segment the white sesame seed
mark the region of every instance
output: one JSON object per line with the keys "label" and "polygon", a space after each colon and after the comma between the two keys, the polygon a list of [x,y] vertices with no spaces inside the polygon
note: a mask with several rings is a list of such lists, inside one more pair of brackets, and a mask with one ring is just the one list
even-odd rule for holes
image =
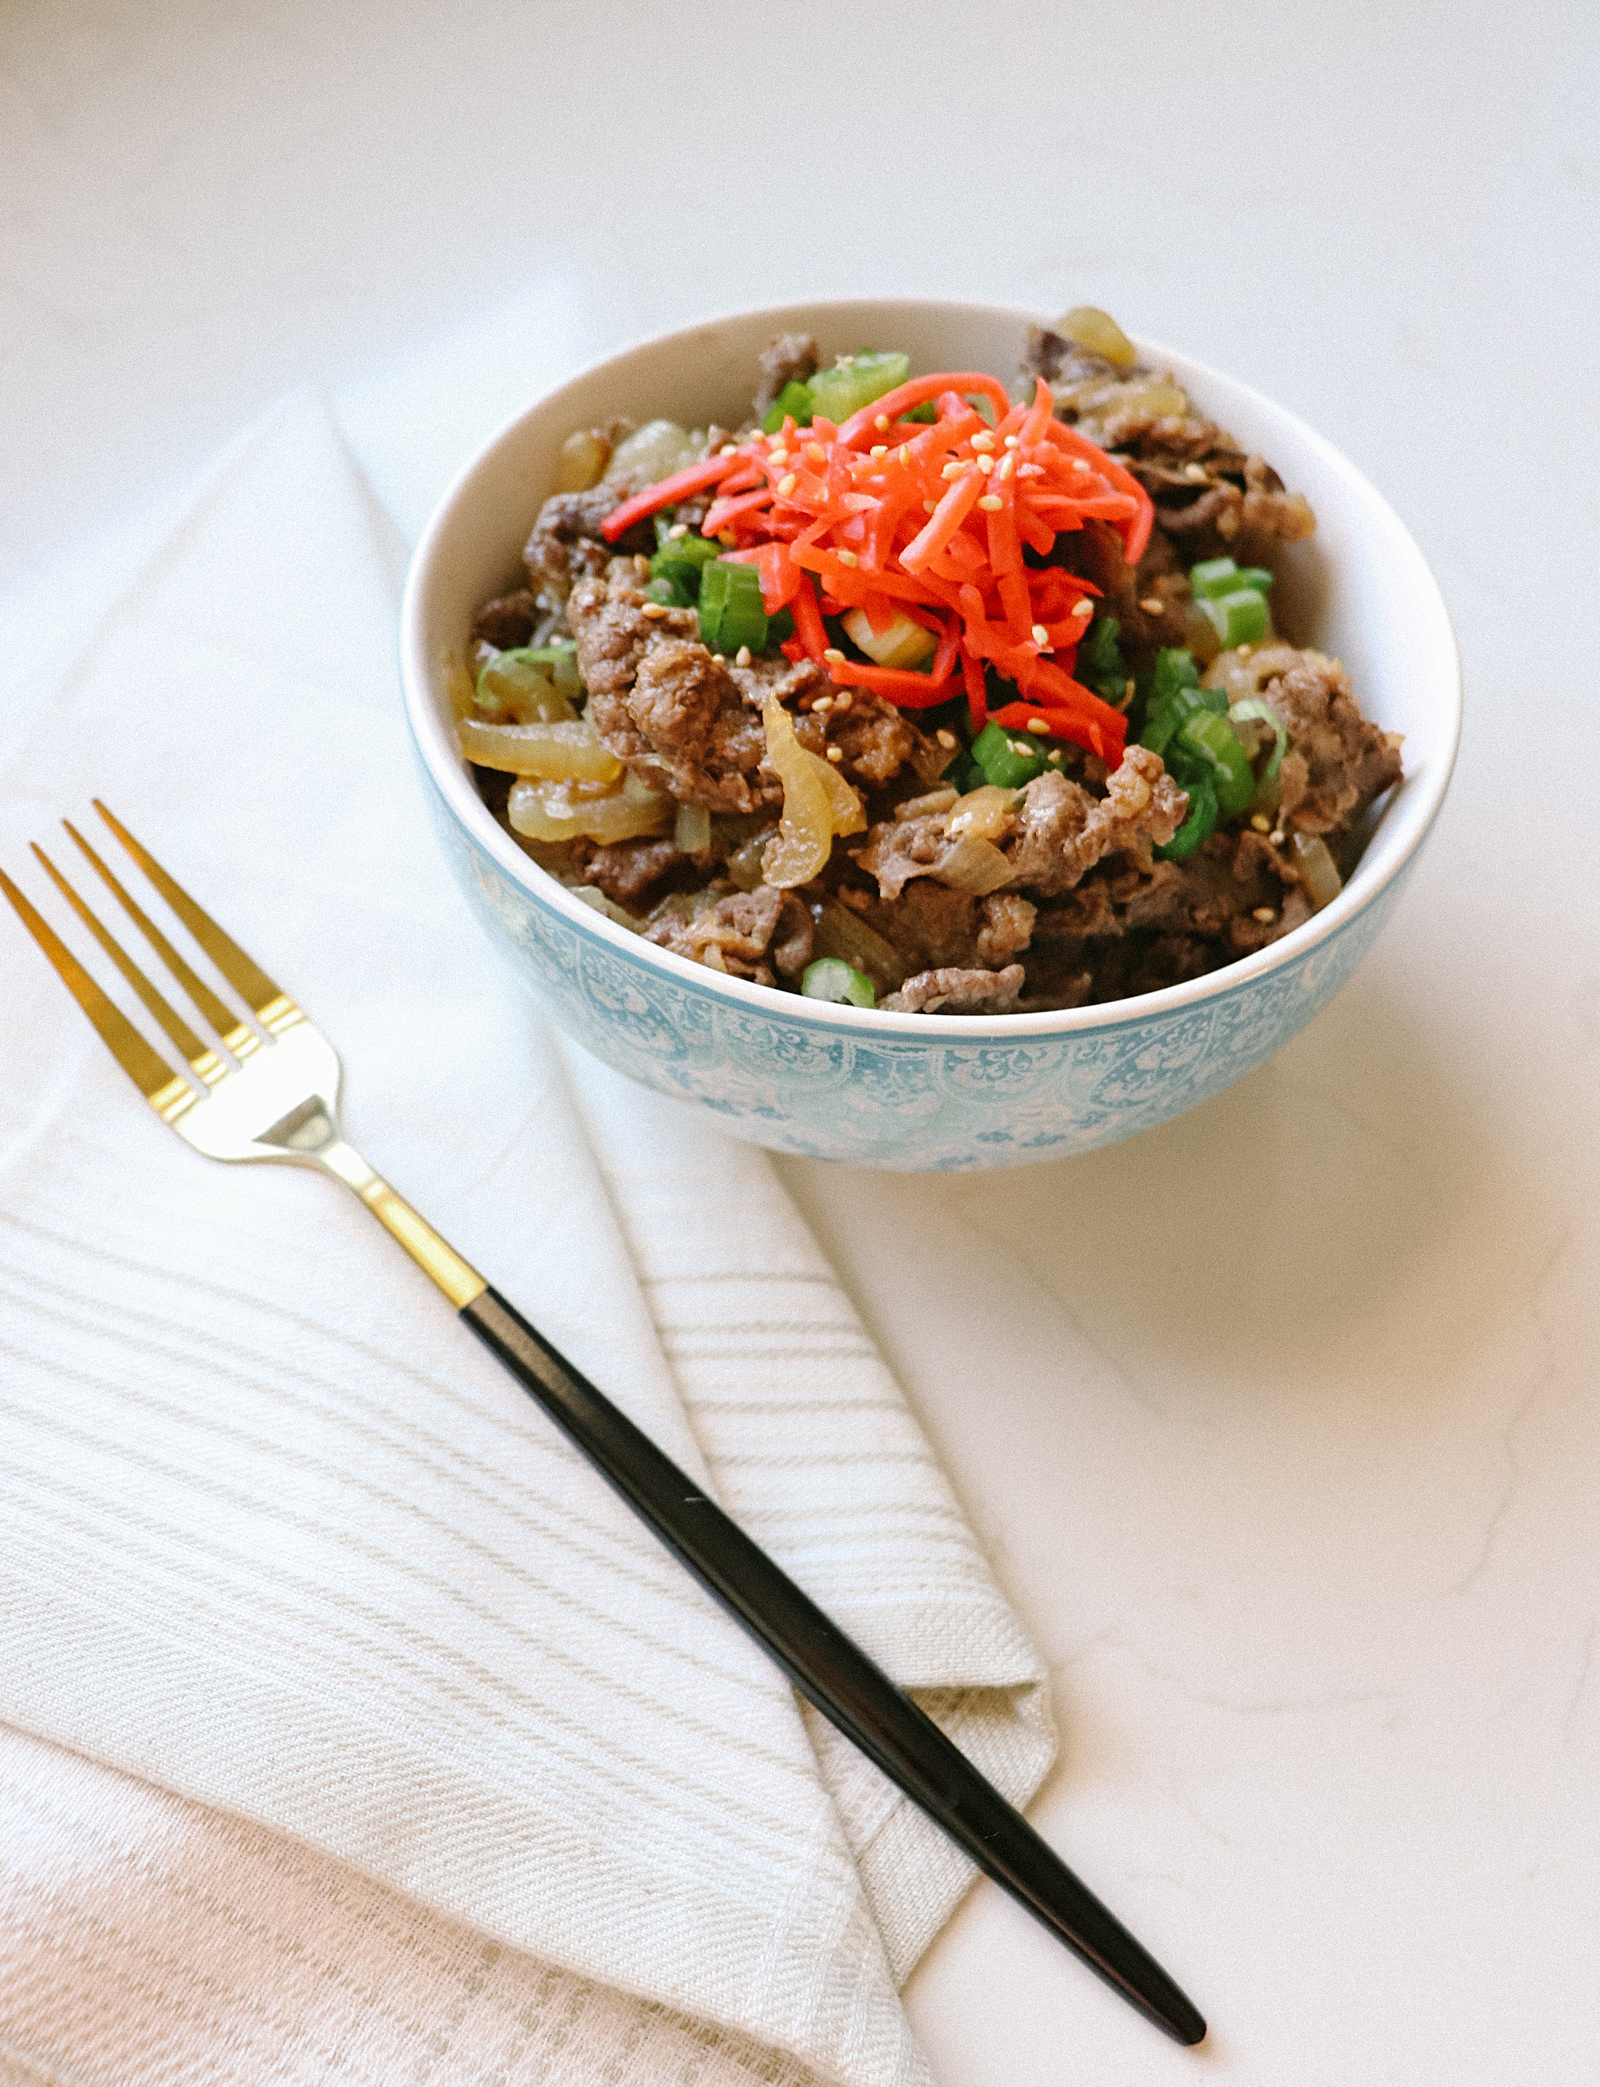
{"label": "white sesame seed", "polygon": [[857,567],[859,563],[858,555],[846,549],[838,549],[837,555],[841,563],[851,568]]}
{"label": "white sesame seed", "polygon": [[988,512],[996,512],[1001,510],[1005,503],[1000,495],[991,493],[981,496],[976,504],[982,510]]}
{"label": "white sesame seed", "polygon": [[1020,446],[1020,438],[1014,434],[1006,436],[1004,445],[1007,450],[1016,451]]}
{"label": "white sesame seed", "polygon": [[1140,599],[1138,605],[1143,612],[1152,616],[1158,616],[1162,614],[1164,609],[1164,603],[1160,597],[1152,596]]}
{"label": "white sesame seed", "polygon": [[735,664],[742,668],[750,666],[752,659],[751,651],[748,645],[741,645],[735,657]]}
{"label": "white sesame seed", "polygon": [[1286,836],[1282,829],[1274,829],[1269,835],[1269,840],[1273,846],[1281,846]]}
{"label": "white sesame seed", "polygon": [[1237,648],[1238,656],[1242,659],[1247,659],[1255,649],[1253,645],[1247,643],[1241,645]]}
{"label": "white sesame seed", "polygon": [[1251,817],[1251,825],[1254,830],[1261,833],[1269,833],[1271,826],[1271,821],[1265,814],[1257,813]]}
{"label": "white sesame seed", "polygon": [[719,653],[713,654],[713,660],[715,664],[726,666],[727,663],[725,655]]}
{"label": "white sesame seed", "polygon": [[883,432],[887,430],[891,424],[889,417],[886,413],[881,413],[876,416],[873,424],[876,431]]}
{"label": "white sesame seed", "polygon": [[937,503],[930,499],[925,499],[922,504],[925,512],[932,516],[937,510]]}
{"label": "white sesame seed", "polygon": [[643,554],[635,554],[633,560],[636,573],[641,580],[649,580],[651,560]]}
{"label": "white sesame seed", "polygon": [[995,461],[993,456],[981,450],[975,455],[974,460],[979,470],[987,474],[993,470]]}
{"label": "white sesame seed", "polygon": [[1277,917],[1274,909],[1264,906],[1253,909],[1252,917],[1255,921],[1264,925],[1274,923]]}
{"label": "white sesame seed", "polygon": [[1011,477],[1015,469],[1016,459],[1014,454],[1009,453],[1002,458],[996,476],[1003,481]]}
{"label": "white sesame seed", "polygon": [[955,735],[946,728],[939,728],[935,735],[937,743],[948,751],[952,751],[957,747],[958,743]]}
{"label": "white sesame seed", "polygon": [[827,648],[823,654],[823,660],[832,665],[842,665],[845,661],[845,654],[839,648]]}
{"label": "white sesame seed", "polygon": [[1027,729],[1030,733],[1047,736],[1050,731],[1046,720],[1039,717],[1027,719]]}
{"label": "white sesame seed", "polygon": [[835,700],[834,709],[836,715],[844,713],[852,707],[852,694],[846,689]]}
{"label": "white sesame seed", "polygon": [[732,456],[737,454],[737,445],[730,442],[721,447],[718,453],[722,457]]}
{"label": "white sesame seed", "polygon": [[1091,467],[1087,460],[1080,458],[1073,458],[1073,470],[1082,473],[1088,473]]}
{"label": "white sesame seed", "polygon": [[685,523],[678,523],[671,526],[668,531],[669,540],[678,540],[689,534],[689,525]]}
{"label": "white sesame seed", "polygon": [[907,466],[910,460],[908,444],[901,444],[899,452],[899,461],[902,466]]}
{"label": "white sesame seed", "polygon": [[797,475],[791,472],[785,475],[778,483],[777,490],[780,497],[787,498],[794,492],[797,482]]}
{"label": "white sesame seed", "polygon": [[964,462],[958,460],[952,460],[943,467],[941,474],[942,478],[948,480],[960,475],[965,468]]}
{"label": "white sesame seed", "polygon": [[817,697],[812,705],[814,712],[824,713],[833,707],[834,697],[830,694],[825,694]]}
{"label": "white sesame seed", "polygon": [[824,463],[827,459],[827,452],[821,443],[813,441],[806,445],[806,455],[813,463]]}
{"label": "white sesame seed", "polygon": [[643,613],[647,618],[658,619],[665,617],[668,613],[667,605],[654,602],[646,602],[643,607]]}
{"label": "white sesame seed", "polygon": [[877,445],[872,447],[869,453],[871,458],[876,459],[884,457],[888,452],[887,445]]}
{"label": "white sesame seed", "polygon": [[789,453],[786,447],[780,444],[773,447],[769,452],[769,463],[777,465],[787,462]]}
{"label": "white sesame seed", "polygon": [[982,452],[992,450],[994,446],[994,437],[992,433],[980,432],[971,437],[971,445],[975,452]]}
{"label": "white sesame seed", "polygon": [[1086,598],[1076,603],[1071,612],[1072,616],[1085,620],[1091,618],[1093,614],[1093,606],[1091,601]]}
{"label": "white sesame seed", "polygon": [[830,762],[837,763],[842,761],[844,757],[842,748],[836,745],[830,745],[826,750],[826,757]]}
{"label": "white sesame seed", "polygon": [[1204,482],[1208,476],[1205,466],[1198,462],[1191,462],[1185,466],[1185,477],[1194,482]]}
{"label": "white sesame seed", "polygon": [[1034,643],[1042,647],[1049,644],[1049,631],[1042,623],[1034,623],[1031,628],[1031,633]]}

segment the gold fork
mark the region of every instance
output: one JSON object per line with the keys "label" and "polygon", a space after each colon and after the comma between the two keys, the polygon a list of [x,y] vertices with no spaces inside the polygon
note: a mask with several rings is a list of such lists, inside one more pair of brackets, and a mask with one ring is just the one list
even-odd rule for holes
{"label": "gold fork", "polygon": [[337,1117],[341,1067],[336,1052],[297,1006],[168,874],[98,799],[98,814],[250,1012],[243,1019],[194,971],[70,821],[65,828],[219,1041],[208,1044],[137,967],[41,848],[33,849],[52,881],[183,1059],[179,1070],[148,1043],[2,870],[0,887],[122,1067],[165,1123],[207,1157],[228,1161],[285,1161],[318,1167],[347,1185],[447,1296],[471,1329],[717,1601],[757,1640],[799,1690],[994,1878],[1136,2008],[1182,2044],[1202,2041],[1206,2023],[1174,1982],[929,1718],[655,1444],[527,1323],[343,1138]]}

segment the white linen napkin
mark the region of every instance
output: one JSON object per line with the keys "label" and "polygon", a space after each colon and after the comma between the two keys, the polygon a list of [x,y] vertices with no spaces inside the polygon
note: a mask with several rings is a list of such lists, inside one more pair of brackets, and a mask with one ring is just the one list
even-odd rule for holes
{"label": "white linen napkin", "polygon": [[[0,1719],[0,2051],[66,2079],[208,2079],[313,2079],[336,2024],[344,2078],[393,2081],[411,2040],[460,2034],[438,2079],[912,2083],[926,2077],[895,1992],[973,1874],[942,1836],[819,1720],[808,1729],[787,1686],[465,1334],[420,1275],[336,1186],[282,1168],[221,1169],[194,1156],[145,1109],[8,912],[0,935]],[[185,522],[108,613],[0,781],[0,858],[15,872],[38,837],[120,933],[125,923],[54,821],[99,793],[324,1027],[345,1057],[350,1138],[932,1709],[1014,1801],[1037,1789],[1054,1751],[1039,1659],[999,1593],[911,1414],[763,1155],[697,1125],[555,1040],[469,921],[428,832],[394,689],[392,631],[403,547],[320,406],[294,400],[233,451]],[[83,955],[86,940],[38,876],[30,890]]]}

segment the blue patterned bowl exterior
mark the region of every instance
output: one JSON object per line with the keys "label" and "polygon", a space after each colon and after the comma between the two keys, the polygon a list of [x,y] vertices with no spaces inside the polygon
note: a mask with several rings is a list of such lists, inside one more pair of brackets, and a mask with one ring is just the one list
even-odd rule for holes
{"label": "blue patterned bowl exterior", "polygon": [[442,662],[462,653],[476,605],[508,584],[564,437],[573,429],[672,403],[690,426],[738,414],[756,352],[779,331],[815,331],[826,355],[870,341],[895,343],[921,368],[998,369],[1012,366],[1031,314],[927,300],[895,300],[742,313],[626,350],[535,405],[476,457],[441,504],[414,557],[401,618],[401,661],[408,715],[443,847],[475,912],[553,1020],[599,1059],[748,1139],[784,1152],[899,1170],[984,1169],[1086,1151],[1164,1122],[1244,1077],[1296,1034],[1344,983],[1380,933],[1444,796],[1459,736],[1460,672],[1445,606],[1416,546],[1375,490],[1314,432],[1256,393],[1165,349],[1141,344],[1146,361],[1173,372],[1205,409],[1308,493],[1318,517],[1317,535],[1280,556],[1274,600],[1286,627],[1344,659],[1370,716],[1405,734],[1407,780],[1394,795],[1351,882],[1324,912],[1269,949],[1196,981],[1109,1006],[995,1018],[909,1016],[823,1005],[714,973],[640,940],[575,899],[533,864],[479,801],[456,746]]}

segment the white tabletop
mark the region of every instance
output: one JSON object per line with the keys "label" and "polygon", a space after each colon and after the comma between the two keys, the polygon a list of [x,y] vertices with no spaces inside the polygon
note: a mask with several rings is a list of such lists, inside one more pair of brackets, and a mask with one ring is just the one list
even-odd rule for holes
{"label": "white tabletop", "polygon": [[[995,1890],[976,1891],[913,1980],[908,2005],[941,2087],[1143,2087],[1203,2074],[1248,2087],[1482,2087],[1588,2078],[1600,1884],[1600,1409],[1590,1396],[1600,1294],[1595,1149],[1600,1001],[1592,795],[1563,768],[1593,758],[1600,465],[1593,400],[1600,47],[1585,7],[1302,10],[1246,6],[753,9],[353,0],[175,0],[160,9],[53,0],[0,21],[0,588],[47,586],[53,555],[96,531],[108,575],[216,448],[282,391],[310,380],[340,397],[356,434],[373,373],[444,332],[479,326],[514,404],[523,336],[535,371],[715,309],[819,294],[946,291],[1057,310],[1088,301],[1265,389],[1317,426],[1372,476],[1417,534],[1456,615],[1470,693],[1466,745],[1450,804],[1382,946],[1334,1005],[1268,1068],[1165,1130],[1076,1162],[935,1182],[788,1163],[785,1174],[907,1386],[1017,1606],[1051,1659],[1065,1743],[1035,1817],[1212,2016],[1211,2044],[1182,2054],[1119,2007]],[[16,720],[30,682],[0,675]]]}

